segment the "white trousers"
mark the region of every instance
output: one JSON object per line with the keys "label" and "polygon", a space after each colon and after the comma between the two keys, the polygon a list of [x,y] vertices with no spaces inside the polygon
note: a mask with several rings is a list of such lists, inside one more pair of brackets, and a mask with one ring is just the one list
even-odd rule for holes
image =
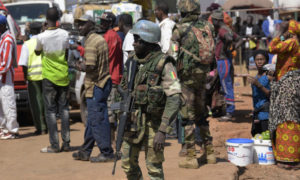
{"label": "white trousers", "polygon": [[16,102],[14,90],[14,85],[11,83],[4,84],[0,83],[0,128],[5,129],[9,132],[12,133],[17,133],[19,129],[19,125],[17,121],[17,117]]}

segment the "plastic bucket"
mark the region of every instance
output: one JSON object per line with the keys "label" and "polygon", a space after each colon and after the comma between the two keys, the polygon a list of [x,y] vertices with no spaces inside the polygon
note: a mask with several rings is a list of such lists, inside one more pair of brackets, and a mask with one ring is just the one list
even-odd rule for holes
{"label": "plastic bucket", "polygon": [[226,142],[227,151],[228,157],[228,161],[238,166],[246,166],[249,164],[253,163],[253,147],[254,141],[250,139],[237,138],[235,139],[228,139]]}
{"label": "plastic bucket", "polygon": [[275,164],[275,159],[273,153],[272,147],[271,140],[259,140],[253,139],[254,141],[254,147],[253,145],[254,151],[254,163],[257,163],[261,165],[270,165]]}

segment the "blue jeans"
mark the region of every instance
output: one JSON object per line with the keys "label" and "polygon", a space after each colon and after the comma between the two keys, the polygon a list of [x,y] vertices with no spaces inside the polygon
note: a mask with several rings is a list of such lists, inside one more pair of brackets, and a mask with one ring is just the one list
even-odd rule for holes
{"label": "blue jeans", "polygon": [[112,87],[112,81],[108,80],[103,89],[94,85],[93,97],[86,99],[88,111],[87,124],[85,131],[84,139],[84,143],[82,146],[82,150],[90,155],[94,146],[95,141],[100,150],[100,152],[106,156],[112,154],[113,150],[111,146],[111,139],[110,126],[108,118],[108,114],[107,101],[109,95]]}
{"label": "blue jeans", "polygon": [[223,60],[217,60],[217,68],[219,75],[220,80],[222,88],[225,94],[225,99],[227,107],[226,110],[227,113],[233,114],[233,113],[235,109],[234,98],[233,81],[231,77],[231,69],[232,63],[230,59],[227,59]]}
{"label": "blue jeans", "polygon": [[61,133],[62,139],[64,144],[69,144],[70,142],[70,137],[69,116],[69,104],[67,99],[68,87],[69,86],[58,86],[53,83],[47,79],[43,79],[42,85],[43,87],[43,96],[45,111],[45,115],[49,133],[49,137],[50,143],[52,148],[57,149],[59,149],[58,129],[57,127],[56,114],[58,110],[61,120]]}

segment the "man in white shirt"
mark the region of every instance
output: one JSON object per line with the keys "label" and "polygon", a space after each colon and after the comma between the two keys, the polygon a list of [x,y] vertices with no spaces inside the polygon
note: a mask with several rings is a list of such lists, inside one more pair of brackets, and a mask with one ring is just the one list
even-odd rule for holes
{"label": "man in white shirt", "polygon": [[[42,76],[43,80],[42,84],[43,88],[43,96],[45,107],[45,113],[47,125],[48,126],[49,138],[51,146],[43,148],[40,152],[45,153],[57,153],[61,151],[70,151],[70,138],[69,115],[69,107],[67,97],[69,81],[68,74],[68,65],[65,57],[66,51],[68,44],[68,32],[62,29],[56,27],[56,23],[59,19],[59,13],[56,7],[48,8],[46,16],[48,26],[46,30],[42,33],[38,35],[37,40],[37,44],[35,50],[36,55],[42,54]],[[56,113],[58,110],[61,120],[61,135],[63,142],[61,148],[59,146],[58,130],[57,128]]]}
{"label": "man in white shirt", "polygon": [[133,51],[134,51],[133,43],[134,41],[134,37],[132,33],[130,33],[131,28],[132,30],[133,19],[132,21],[132,16],[128,14],[121,14],[119,18],[118,26],[119,26],[120,31],[124,33],[125,34],[125,38],[123,42],[122,48],[123,52],[123,64],[125,67],[125,64],[128,58],[128,54]]}
{"label": "man in white shirt", "polygon": [[169,19],[168,15],[169,9],[167,3],[163,1],[159,1],[161,2],[158,2],[155,8],[155,15],[159,22],[159,26],[161,30],[161,39],[159,44],[161,47],[163,53],[167,53],[169,49],[170,45],[170,40],[172,35],[172,31],[175,25],[175,22],[170,19]]}

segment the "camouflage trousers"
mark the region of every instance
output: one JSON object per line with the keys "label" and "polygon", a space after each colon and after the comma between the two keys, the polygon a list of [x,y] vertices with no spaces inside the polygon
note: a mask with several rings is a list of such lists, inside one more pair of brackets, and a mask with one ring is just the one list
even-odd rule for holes
{"label": "camouflage trousers", "polygon": [[196,155],[195,150],[195,126],[199,126],[200,130],[200,136],[204,144],[205,145],[212,144],[212,137],[209,130],[209,125],[206,119],[208,116],[208,111],[205,105],[205,95],[206,73],[200,73],[193,76],[194,81],[190,80],[184,82],[184,78],[181,84],[182,88],[182,92],[184,99],[183,105],[180,111],[180,114],[182,118],[184,129],[184,139],[188,152],[195,152],[192,154]]}
{"label": "camouflage trousers", "polygon": [[146,168],[147,166],[148,174],[151,180],[160,180],[164,179],[164,176],[162,164],[164,160],[164,156],[163,151],[154,151],[153,145],[153,141],[155,134],[158,130],[158,128],[155,128],[155,129],[151,127],[149,122],[148,122],[145,130],[145,134],[143,138],[139,144],[129,143],[128,141],[124,141],[122,145],[123,150],[122,155],[122,167],[127,175],[127,179],[130,180],[139,180],[143,179],[142,172],[138,164],[139,154],[142,148],[143,145],[145,149]]}
{"label": "camouflage trousers", "polygon": [[112,83],[112,88],[109,96],[107,102],[108,110],[108,114],[109,122],[112,124],[116,123],[117,115],[117,114],[112,111],[110,111],[110,108],[113,103],[115,103],[115,101],[117,93],[117,86],[119,85],[113,84]]}

